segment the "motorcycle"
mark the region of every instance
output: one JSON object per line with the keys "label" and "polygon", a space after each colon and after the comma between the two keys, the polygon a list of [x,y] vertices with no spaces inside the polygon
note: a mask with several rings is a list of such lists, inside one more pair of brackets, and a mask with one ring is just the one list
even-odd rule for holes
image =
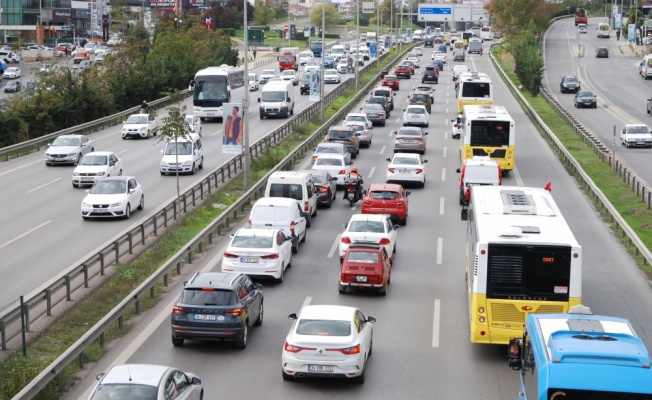
{"label": "motorcycle", "polygon": [[344,200],[347,200],[352,208],[358,201],[362,199],[362,192],[361,187],[362,183],[362,179],[353,178],[349,178],[345,180],[345,187]]}

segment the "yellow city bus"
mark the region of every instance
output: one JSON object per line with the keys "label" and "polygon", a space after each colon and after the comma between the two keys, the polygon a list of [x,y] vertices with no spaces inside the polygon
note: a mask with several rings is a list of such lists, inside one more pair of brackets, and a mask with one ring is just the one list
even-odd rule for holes
{"label": "yellow city bus", "polygon": [[470,207],[462,211],[462,220],[467,221],[466,260],[466,274],[471,343],[508,344],[510,339],[522,337],[525,320],[530,313],[567,313],[570,308],[581,303],[582,248],[578,243],[555,202],[549,190],[538,188],[499,186],[471,186]]}
{"label": "yellow city bus", "polygon": [[461,114],[463,105],[484,104],[493,105],[493,83],[491,79],[486,73],[476,72],[464,72],[458,78],[456,84],[456,93],[458,114]]}
{"label": "yellow city bus", "polygon": [[516,133],[514,120],[503,106],[487,105],[464,105],[461,115],[460,153],[462,161],[478,156],[487,156],[499,163],[503,173],[507,173],[515,168],[515,157]]}

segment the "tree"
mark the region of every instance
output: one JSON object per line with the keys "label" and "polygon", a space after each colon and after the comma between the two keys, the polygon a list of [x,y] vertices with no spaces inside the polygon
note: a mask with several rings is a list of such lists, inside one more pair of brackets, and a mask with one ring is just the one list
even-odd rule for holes
{"label": "tree", "polygon": [[493,29],[503,32],[510,42],[518,41],[522,34],[528,27],[531,22],[536,26],[536,30],[540,32],[548,23],[553,16],[562,10],[562,5],[540,0],[491,0],[484,6],[491,19]]}
{"label": "tree", "polygon": [[268,24],[275,18],[276,12],[268,6],[261,0],[256,0],[255,5],[254,20],[257,24],[266,26]]}
{"label": "tree", "polygon": [[[325,14],[325,26],[331,26],[336,25],[339,18],[339,15],[336,7],[332,5],[327,4],[324,12]],[[318,26],[322,26],[322,10],[323,4],[314,5],[310,14],[310,20],[311,24]]]}
{"label": "tree", "polygon": [[275,18],[284,18],[288,17],[288,0],[265,0],[265,5],[275,12]]}
{"label": "tree", "polygon": [[531,22],[527,28],[522,33],[521,40],[512,46],[512,51],[515,61],[515,72],[524,88],[534,96],[538,95],[540,88],[544,70],[544,62],[539,51],[538,42],[534,37],[539,31],[535,23]]}

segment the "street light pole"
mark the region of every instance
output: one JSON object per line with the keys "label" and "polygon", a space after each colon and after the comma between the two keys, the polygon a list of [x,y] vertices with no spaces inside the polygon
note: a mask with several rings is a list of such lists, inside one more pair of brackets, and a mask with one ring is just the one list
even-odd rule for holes
{"label": "street light pole", "polygon": [[322,49],[322,61],[320,67],[320,75],[319,79],[320,87],[320,113],[321,121],[324,122],[324,62],[323,62],[325,47],[325,7],[326,5],[325,0],[322,0],[322,45],[321,43]]}
{"label": "street light pole", "polygon": [[357,42],[356,51],[356,59],[354,60],[355,66],[355,84],[356,92],[358,89],[359,67],[359,49],[360,45],[359,24],[360,4],[360,0],[356,0],[356,9],[357,13],[356,20],[356,44]]}
{"label": "street light pole", "polygon": [[244,0],[244,45],[245,49],[244,64],[244,78],[245,84],[244,97],[242,107],[243,131],[243,146],[242,146],[244,162],[243,161],[244,191],[248,190],[250,186],[250,163],[248,117],[249,95],[248,60],[248,0]]}

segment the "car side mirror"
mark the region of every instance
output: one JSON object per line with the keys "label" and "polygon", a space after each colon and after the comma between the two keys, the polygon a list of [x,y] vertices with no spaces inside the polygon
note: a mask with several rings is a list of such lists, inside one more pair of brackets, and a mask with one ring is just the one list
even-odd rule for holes
{"label": "car side mirror", "polygon": [[365,322],[375,323],[376,321],[376,319],[375,318],[371,316],[367,316],[367,318]]}
{"label": "car side mirror", "polygon": [[261,101],[260,97],[259,99],[258,97],[257,102],[260,103]]}
{"label": "car side mirror", "polygon": [[343,223],[342,226],[343,227],[346,229],[348,225],[348,223]]}
{"label": "car side mirror", "polygon": [[407,196],[411,195],[411,191],[405,191],[405,196]]}
{"label": "car side mirror", "polygon": [[98,381],[102,379],[105,374],[104,371],[103,373],[99,373],[96,377],[96,381],[97,379]]}
{"label": "car side mirror", "polygon": [[427,158],[426,160],[423,160],[423,163],[428,163],[428,162]]}
{"label": "car side mirror", "polygon": [[401,110],[404,112],[407,110],[404,108]]}
{"label": "car side mirror", "polygon": [[350,161],[345,165],[352,165],[353,163],[354,162]]}
{"label": "car side mirror", "polygon": [[263,285],[259,283],[256,283],[254,286],[256,290],[261,290],[263,289]]}
{"label": "car side mirror", "polygon": [[424,135],[428,135],[429,133],[428,132],[424,132]]}
{"label": "car side mirror", "polygon": [[230,234],[229,233],[228,238],[233,239],[235,236],[235,234]]}
{"label": "car side mirror", "polygon": [[391,159],[390,158],[386,158],[386,161],[390,161],[391,163]]}
{"label": "car side mirror", "polygon": [[196,385],[200,385],[201,383],[201,379],[197,377],[193,377],[191,381],[191,384]]}
{"label": "car side mirror", "polygon": [[461,211],[461,220],[463,221],[467,221],[468,217],[468,210],[467,208],[463,208]]}
{"label": "car side mirror", "polygon": [[288,96],[286,99],[286,102],[290,102],[291,100],[290,96],[289,98]]}
{"label": "car side mirror", "polygon": [[296,320],[297,318],[297,317],[296,313],[293,313],[288,315],[288,319],[292,320]]}
{"label": "car side mirror", "polygon": [[461,173],[461,169],[459,168],[457,168],[456,171],[456,173]]}
{"label": "car side mirror", "polygon": [[396,230],[400,228],[400,225],[396,224],[392,226],[394,227],[393,228]]}

